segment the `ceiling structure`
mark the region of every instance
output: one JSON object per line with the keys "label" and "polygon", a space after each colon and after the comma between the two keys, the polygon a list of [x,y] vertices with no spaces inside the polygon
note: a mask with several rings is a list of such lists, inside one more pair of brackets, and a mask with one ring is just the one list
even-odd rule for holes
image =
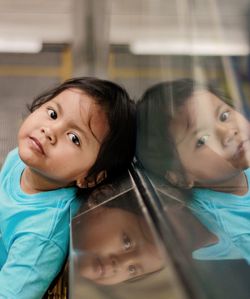
{"label": "ceiling structure", "polygon": [[[209,52],[215,48],[210,49],[212,43],[216,45],[217,50],[230,47],[232,51],[242,54],[248,51],[247,17],[250,10],[250,4],[248,0],[180,0],[176,1],[156,0],[101,0],[106,3],[106,10],[98,10],[98,0],[82,0],[0,0],[0,47],[3,40],[8,41],[39,41],[43,43],[72,43],[76,39],[75,32],[75,21],[77,3],[83,2],[87,11],[89,5],[95,1],[97,4],[94,11],[94,19],[105,14],[109,29],[108,42],[113,45],[129,45],[131,50],[140,55],[140,51],[150,54],[163,54],[169,52],[187,51],[187,44],[191,45],[190,51],[204,51],[205,46]],[[82,14],[86,18],[86,13]]]}
{"label": "ceiling structure", "polygon": [[71,41],[72,37],[72,1],[68,0],[21,0],[23,1],[15,0],[0,0],[0,39],[6,39],[10,40],[14,39],[35,40],[40,40],[45,43],[62,43]]}

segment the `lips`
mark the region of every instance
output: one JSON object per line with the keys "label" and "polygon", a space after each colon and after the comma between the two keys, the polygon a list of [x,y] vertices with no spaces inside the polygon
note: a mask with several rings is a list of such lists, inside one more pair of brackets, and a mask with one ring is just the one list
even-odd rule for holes
{"label": "lips", "polygon": [[33,149],[37,152],[43,155],[45,155],[45,153],[42,145],[37,138],[33,137],[29,137],[30,141],[31,144]]}

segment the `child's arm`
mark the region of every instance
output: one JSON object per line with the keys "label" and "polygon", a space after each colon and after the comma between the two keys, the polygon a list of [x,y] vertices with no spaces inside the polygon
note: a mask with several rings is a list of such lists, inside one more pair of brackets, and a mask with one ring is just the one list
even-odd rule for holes
{"label": "child's arm", "polygon": [[50,240],[46,239],[34,234],[26,234],[21,236],[14,241],[9,252],[7,260],[0,272],[0,298],[2,299],[6,298],[31,299],[37,299],[42,298],[43,294],[45,293],[51,282],[58,273],[64,261],[66,255],[59,246]]}

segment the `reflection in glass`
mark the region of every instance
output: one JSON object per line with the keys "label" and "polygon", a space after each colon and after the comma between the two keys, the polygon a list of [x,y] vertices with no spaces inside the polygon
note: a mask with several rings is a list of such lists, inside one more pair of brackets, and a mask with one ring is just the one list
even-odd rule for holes
{"label": "reflection in glass", "polygon": [[165,261],[164,253],[159,241],[149,225],[135,196],[135,190],[129,191],[110,201],[106,201],[102,204],[98,203],[96,207],[93,204],[100,193],[107,192],[111,193],[114,188],[111,184],[102,186],[89,197],[90,207],[87,203],[87,210],[81,212],[79,216],[74,219],[72,223],[73,237],[74,263],[76,271],[82,278],[86,278],[98,284],[105,285],[110,285],[126,281],[130,281],[160,270],[164,267]]}
{"label": "reflection in glass", "polygon": [[187,299],[186,291],[182,284],[160,236],[154,225],[142,198],[130,174],[127,173],[111,182],[98,186],[85,196],[78,214],[71,221],[71,246],[69,259],[70,269],[70,298],[78,299],[85,298],[103,299],[110,298],[135,298],[139,299],[166,298]]}
{"label": "reflection in glass", "polygon": [[175,81],[159,83],[146,91],[138,105],[138,131],[137,154],[139,159],[152,178],[156,178],[182,190],[191,190],[192,196],[187,204],[198,217],[219,239],[218,243],[194,251],[194,257],[204,259],[233,259],[244,258],[250,263],[250,225],[249,184],[250,172],[249,168],[250,158],[250,131],[249,122],[242,112],[235,107],[233,100],[227,97],[211,85],[198,83],[190,79],[183,79]]}

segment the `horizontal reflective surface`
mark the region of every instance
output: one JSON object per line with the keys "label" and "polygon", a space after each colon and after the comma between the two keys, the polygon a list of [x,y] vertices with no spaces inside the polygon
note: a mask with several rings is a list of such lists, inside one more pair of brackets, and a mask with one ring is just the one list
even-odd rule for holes
{"label": "horizontal reflective surface", "polygon": [[[169,260],[168,255],[155,228],[143,202],[130,176],[126,174],[125,176],[111,183],[99,187],[92,192],[83,204],[79,213],[72,221],[71,228],[72,239],[70,257],[70,271],[71,275],[70,292],[71,298],[91,298],[105,298],[106,294],[110,297],[121,298],[126,294],[126,298],[134,298],[136,292],[136,298],[151,298],[152,293],[159,294],[158,287],[161,294],[170,294],[177,298],[185,298],[182,287],[178,288],[179,282]],[[117,195],[117,190],[121,191]]]}

